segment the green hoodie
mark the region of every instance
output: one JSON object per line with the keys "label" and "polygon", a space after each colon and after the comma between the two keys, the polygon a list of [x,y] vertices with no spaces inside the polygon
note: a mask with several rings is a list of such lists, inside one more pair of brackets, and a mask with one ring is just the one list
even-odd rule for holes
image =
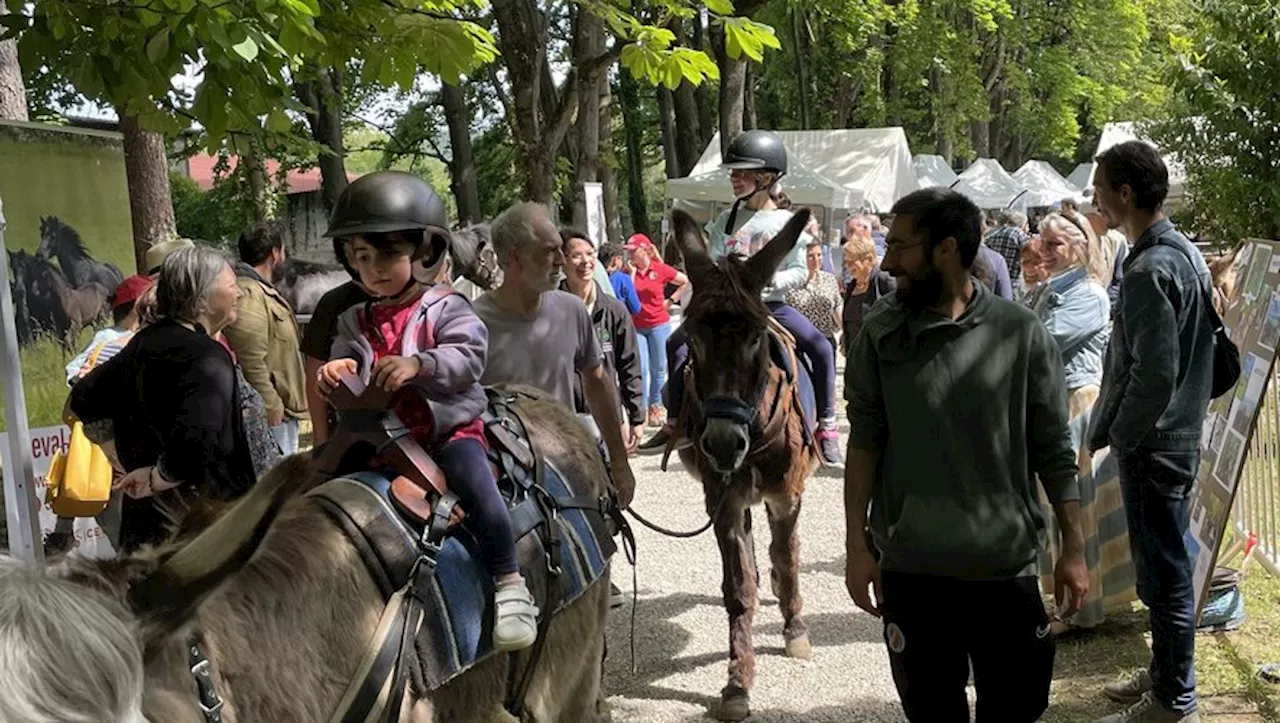
{"label": "green hoodie", "polygon": [[848,356],[845,390],[851,427],[850,447],[879,452],[877,476],[871,494],[870,526],[884,569],[972,580],[995,580],[1036,574],[1036,554],[1044,543],[1046,526],[1036,488],[1037,473],[1052,503],[1079,499],[1076,459],[1070,443],[1063,364],[1053,339],[1031,310],[1000,298],[975,281],[975,295],[956,321],[929,311],[911,312],[895,295],[884,297],[870,310]]}

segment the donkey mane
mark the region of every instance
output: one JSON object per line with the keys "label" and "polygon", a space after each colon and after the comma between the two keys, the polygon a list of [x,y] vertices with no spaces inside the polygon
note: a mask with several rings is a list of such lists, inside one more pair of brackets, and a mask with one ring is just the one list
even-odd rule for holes
{"label": "donkey mane", "polygon": [[697,292],[691,296],[686,314],[687,319],[699,319],[715,315],[731,313],[740,317],[753,328],[763,329],[768,325],[769,312],[757,291],[753,289],[746,263],[746,257],[738,254],[733,254],[715,262],[714,271],[710,267],[704,268],[698,279]]}

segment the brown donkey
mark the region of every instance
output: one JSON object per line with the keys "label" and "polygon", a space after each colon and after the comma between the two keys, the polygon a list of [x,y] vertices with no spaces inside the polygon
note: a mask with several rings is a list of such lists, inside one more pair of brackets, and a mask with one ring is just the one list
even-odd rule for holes
{"label": "brown donkey", "polygon": [[[308,457],[296,455],[282,461],[224,515],[197,536],[107,562],[69,558],[51,568],[50,573],[103,591],[129,610],[120,614],[137,627],[146,655],[143,710],[148,720],[167,723],[206,723],[212,719],[202,713],[187,640],[198,632],[213,670],[213,687],[225,703],[219,719],[227,723],[313,723],[333,720],[348,684],[356,678],[384,608],[384,599],[358,551],[328,513],[302,493],[313,475]],[[609,586],[608,573],[553,618],[526,699],[527,720],[537,723],[591,723],[608,717],[600,687]],[[519,723],[503,709],[509,665],[515,659],[523,671],[529,652],[487,658],[435,691],[417,691],[411,682],[398,706],[402,723]],[[608,477],[593,439],[570,411],[539,392],[539,397],[514,404],[528,416],[532,441],[558,469],[575,494],[596,497],[604,493]]]}
{"label": "brown donkey", "polygon": [[[757,568],[752,535],[751,506],[763,500],[772,535],[770,547],[771,577],[783,617],[787,655],[805,660],[812,655],[798,587],[799,549],[797,527],[805,481],[818,463],[816,450],[807,432],[794,381],[773,360],[770,335],[775,325],[760,295],[782,259],[793,248],[809,217],[807,210],[796,214],[779,234],[748,260],[735,255],[716,263],[709,257],[696,223],[687,214],[676,210],[671,217],[693,290],[683,322],[689,334],[688,381],[682,407],[682,430],[695,444],[679,452],[684,465],[703,485],[706,506],[720,549],[723,568],[722,592],[729,618],[730,644],[729,681],[723,690],[718,719],[736,721],[749,716],[749,693],[756,672],[751,630],[757,603]],[[788,340],[786,349],[795,370],[794,352]]]}

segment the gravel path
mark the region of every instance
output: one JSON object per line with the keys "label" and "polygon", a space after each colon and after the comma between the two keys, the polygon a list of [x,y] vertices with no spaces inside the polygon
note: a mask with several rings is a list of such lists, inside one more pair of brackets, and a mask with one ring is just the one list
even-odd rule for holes
{"label": "gravel path", "polygon": [[[758,673],[752,695],[753,722],[812,721],[904,722],[890,673],[879,621],[855,608],[844,590],[844,528],[840,474],[820,469],[808,482],[800,526],[801,552],[801,591],[815,655],[810,662],[784,657],[780,614],[767,582],[769,530],[760,507],[755,512],[756,549],[763,582],[754,629]],[[615,558],[614,581],[627,593],[627,604],[611,614],[608,637],[610,651],[605,682],[616,723],[655,723],[703,721],[716,706],[727,675],[728,626],[720,595],[721,566],[712,531],[690,541],[664,538],[636,524],[639,575],[635,633],[636,673],[630,668],[631,570],[621,555]],[[639,486],[634,507],[652,521],[671,529],[692,530],[706,521],[700,487],[673,456],[668,473],[660,471],[660,455],[632,458]]]}

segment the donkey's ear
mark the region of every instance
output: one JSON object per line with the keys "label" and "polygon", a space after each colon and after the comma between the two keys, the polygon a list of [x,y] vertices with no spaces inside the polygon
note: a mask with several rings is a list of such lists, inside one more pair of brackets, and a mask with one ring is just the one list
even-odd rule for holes
{"label": "donkey's ear", "polygon": [[746,261],[745,266],[749,277],[756,286],[762,289],[769,283],[781,262],[794,247],[809,221],[811,212],[807,209],[803,209],[793,214],[790,220],[769,242]]}
{"label": "donkey's ear", "polygon": [[710,270],[714,269],[715,264],[708,254],[701,230],[695,220],[685,211],[678,209],[672,209],[671,216],[674,238],[683,256],[687,274],[691,280]]}
{"label": "donkey's ear", "polygon": [[282,506],[311,482],[312,474],[309,455],[294,455],[278,463],[242,499],[197,537],[165,558],[154,572],[132,585],[129,594],[130,606],[144,624],[149,650],[151,641],[160,641],[192,619],[200,604],[253,556]]}

